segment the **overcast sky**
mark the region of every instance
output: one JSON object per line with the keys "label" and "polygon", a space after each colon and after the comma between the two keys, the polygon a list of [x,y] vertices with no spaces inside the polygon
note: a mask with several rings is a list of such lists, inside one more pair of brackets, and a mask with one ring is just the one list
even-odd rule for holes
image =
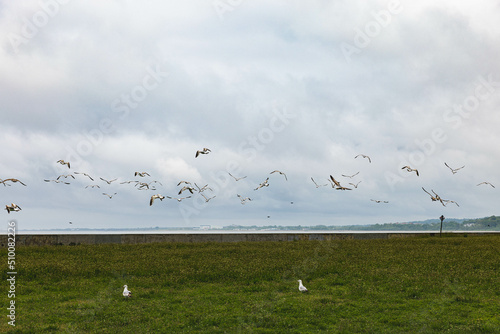
{"label": "overcast sky", "polygon": [[[201,225],[342,225],[413,221],[440,217],[472,218],[499,215],[500,106],[500,6],[497,0],[482,1],[480,5],[470,1],[261,1],[227,0],[176,2],[46,0],[42,1],[0,1],[0,145],[0,179],[17,178],[28,186],[7,182],[10,186],[0,186],[1,205],[16,203],[23,211],[3,214],[6,229],[9,219],[16,219],[20,229],[63,228],[195,227]],[[181,179],[213,188],[204,192],[209,202],[197,193],[180,202],[166,198],[149,206],[151,194],[178,197]],[[434,203],[422,188],[461,205]],[[153,182],[156,189],[142,190],[127,181]],[[331,175],[349,190],[334,190],[327,179]],[[59,178],[71,184],[44,182],[71,173],[75,178]],[[205,147],[212,151],[195,159],[195,152]],[[401,168],[406,165],[419,170],[419,176]],[[237,194],[253,199],[242,206]],[[268,177],[270,186],[253,190]],[[316,188],[310,177],[328,186]],[[60,158],[71,163],[71,168],[57,163]],[[134,172],[147,172],[151,176],[137,177]],[[108,185],[99,178],[118,179]],[[466,165],[454,174],[444,163],[455,169]],[[236,181],[227,174],[247,178]],[[94,181],[79,173],[88,173]],[[115,194],[111,199],[102,193]]]}

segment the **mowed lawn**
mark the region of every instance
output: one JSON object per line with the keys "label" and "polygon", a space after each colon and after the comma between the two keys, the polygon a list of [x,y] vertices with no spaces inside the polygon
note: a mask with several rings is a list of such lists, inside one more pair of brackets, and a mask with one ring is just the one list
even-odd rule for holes
{"label": "mowed lawn", "polygon": [[[5,262],[2,278],[4,291],[0,296],[3,311],[0,332],[7,333],[278,333],[500,333],[500,236],[464,237],[446,235],[442,237],[424,237],[382,240],[363,240],[209,243],[165,243],[130,245],[117,244],[37,247],[16,247],[16,327],[8,325],[7,249],[2,249],[0,253]],[[121,295],[125,283],[134,295],[128,299]],[[301,279],[310,292],[300,293],[297,279]]]}

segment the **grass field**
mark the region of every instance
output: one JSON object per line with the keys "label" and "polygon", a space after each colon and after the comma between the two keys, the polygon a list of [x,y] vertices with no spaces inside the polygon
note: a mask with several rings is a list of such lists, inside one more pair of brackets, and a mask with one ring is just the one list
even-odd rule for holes
{"label": "grass field", "polygon": [[[3,248],[0,253],[5,263],[2,277],[4,292],[0,296],[3,312],[0,333],[259,333],[500,333],[500,238],[495,236],[485,237],[466,237],[446,236],[380,240],[213,243],[167,243],[132,245],[119,244],[35,247],[17,247],[16,252],[16,327],[8,325],[8,320],[7,251]],[[297,279],[302,279],[310,293],[299,293]],[[134,296],[128,299],[121,295],[125,283]]]}

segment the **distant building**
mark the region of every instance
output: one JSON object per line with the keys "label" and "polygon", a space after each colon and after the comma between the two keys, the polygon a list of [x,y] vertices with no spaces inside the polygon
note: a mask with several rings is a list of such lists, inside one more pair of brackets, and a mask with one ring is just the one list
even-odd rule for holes
{"label": "distant building", "polygon": [[211,229],[211,225],[200,225],[200,229],[203,230],[207,230]]}

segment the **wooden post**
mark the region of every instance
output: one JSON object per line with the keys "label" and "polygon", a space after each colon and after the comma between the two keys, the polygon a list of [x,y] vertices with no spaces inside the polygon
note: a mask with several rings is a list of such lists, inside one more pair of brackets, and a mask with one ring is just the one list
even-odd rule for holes
{"label": "wooden post", "polygon": [[442,214],[440,217],[441,224],[440,227],[440,237],[442,237],[442,232],[443,222],[445,218]]}

